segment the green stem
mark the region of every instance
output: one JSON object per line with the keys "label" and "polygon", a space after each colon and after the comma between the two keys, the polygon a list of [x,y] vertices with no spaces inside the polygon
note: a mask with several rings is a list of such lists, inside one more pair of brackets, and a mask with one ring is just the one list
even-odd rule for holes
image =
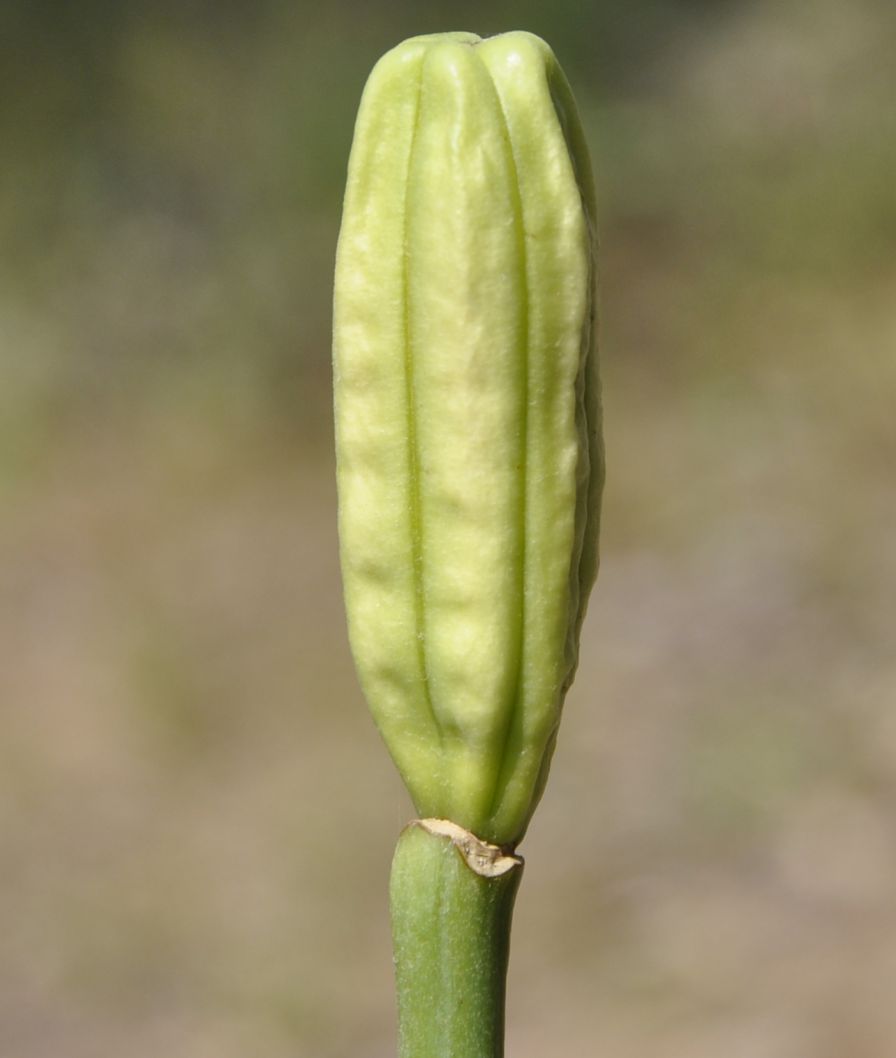
{"label": "green stem", "polygon": [[455,824],[438,820],[415,821],[402,832],[393,860],[390,891],[399,1014],[399,1058],[502,1058],[504,1037],[504,1004],[512,909],[522,870],[522,860],[484,843]]}

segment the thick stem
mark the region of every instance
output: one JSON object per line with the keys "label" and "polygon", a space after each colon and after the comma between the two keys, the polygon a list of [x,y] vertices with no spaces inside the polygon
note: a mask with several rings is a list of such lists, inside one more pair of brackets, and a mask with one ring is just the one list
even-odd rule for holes
{"label": "thick stem", "polygon": [[393,860],[390,891],[399,1015],[399,1058],[503,1058],[504,1004],[512,910],[523,867],[522,860],[484,843],[459,826],[443,820],[416,820],[402,832]]}

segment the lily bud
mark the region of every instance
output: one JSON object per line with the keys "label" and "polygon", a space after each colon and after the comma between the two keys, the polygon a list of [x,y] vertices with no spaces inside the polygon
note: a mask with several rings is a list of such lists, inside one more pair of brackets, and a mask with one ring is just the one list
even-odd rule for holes
{"label": "lily bud", "polygon": [[334,315],[334,363],[341,558],[351,646],[366,700],[421,816],[448,819],[497,846],[512,846],[521,838],[543,789],[566,691],[576,670],[580,626],[597,566],[597,535],[603,464],[594,326],[594,197],[589,159],[569,86],[549,46],[532,34],[516,32],[485,39],[461,32],[409,39],[383,56],[365,87],[355,130],[337,258]]}

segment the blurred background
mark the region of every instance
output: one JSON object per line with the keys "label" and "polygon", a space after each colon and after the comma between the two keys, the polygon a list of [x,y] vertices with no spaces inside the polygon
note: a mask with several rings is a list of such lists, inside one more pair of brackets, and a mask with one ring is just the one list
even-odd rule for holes
{"label": "blurred background", "polygon": [[76,5],[5,0],[0,10],[0,1050],[8,1058],[245,1058],[387,1058],[396,1046],[385,886],[395,837],[412,810],[364,708],[347,653],[336,553],[329,357],[331,275],[345,167],[359,92],[376,57],[403,37],[432,30],[529,28],[552,42],[579,98],[597,169],[601,214],[602,346],[609,469],[601,573],[547,793],[523,849],[529,861],[517,908],[509,997],[510,1057],[891,1058],[896,1037],[896,111],[896,10],[888,0],[609,0],[385,2],[83,0]]}

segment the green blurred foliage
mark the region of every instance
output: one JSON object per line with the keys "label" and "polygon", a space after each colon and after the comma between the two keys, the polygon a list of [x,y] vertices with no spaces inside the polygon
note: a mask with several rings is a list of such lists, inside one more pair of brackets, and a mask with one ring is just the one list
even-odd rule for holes
{"label": "green blurred foliage", "polygon": [[891,996],[896,939],[895,724],[896,466],[896,12],[889,0],[728,0],[353,2],[84,0],[79,3],[0,3],[0,935],[0,1053],[21,1058],[98,1055],[378,1057],[394,1051],[385,890],[391,843],[411,809],[364,711],[345,646],[335,548],[329,385],[330,281],[345,166],[359,93],[376,57],[406,35],[443,29],[532,29],[553,43],[578,96],[595,158],[601,213],[601,326],[609,472],[601,572],[549,789],[529,836],[511,979],[511,1054],[888,1058],[896,1032]]}

